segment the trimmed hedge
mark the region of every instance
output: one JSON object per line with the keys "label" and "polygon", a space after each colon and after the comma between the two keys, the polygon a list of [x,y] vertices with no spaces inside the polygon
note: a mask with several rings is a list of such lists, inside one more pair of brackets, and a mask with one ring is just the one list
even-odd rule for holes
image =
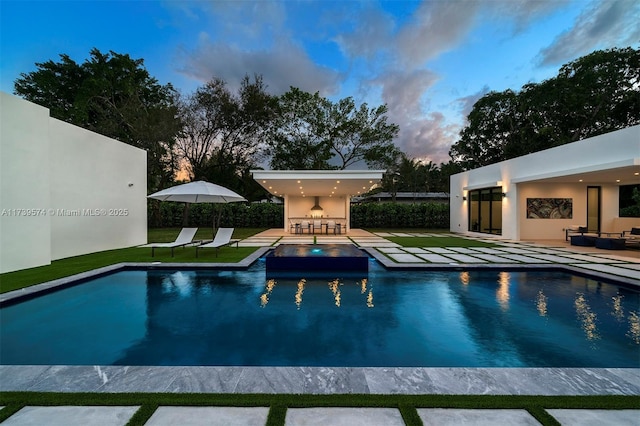
{"label": "trimmed hedge", "polygon": [[[154,204],[150,201],[148,222],[150,227],[179,227],[187,225],[197,227],[211,226],[214,218],[221,211],[221,227],[247,228],[279,228],[284,226],[284,208],[282,204],[261,203],[257,204],[232,203],[228,204],[190,204],[187,211],[188,221],[184,223],[185,204],[168,202]],[[406,228],[449,229],[449,205],[441,203],[418,203],[414,204],[394,203],[368,203],[351,206],[351,228]]]}
{"label": "trimmed hedge", "polygon": [[449,229],[449,205],[442,203],[418,203],[414,204],[394,203],[365,203],[367,204],[353,205],[351,208],[351,227],[356,228],[412,228],[435,229]]}
{"label": "trimmed hedge", "polygon": [[[190,226],[195,227],[208,227],[212,226],[214,218],[221,214],[220,226],[238,228],[267,228],[282,227],[284,222],[284,210],[282,205],[268,203],[250,204],[243,203],[213,204],[207,203],[186,205],[182,203],[170,202],[162,202],[155,205],[150,202],[148,210],[148,222],[150,227],[154,228]],[[184,222],[185,208],[187,209],[188,221]]]}

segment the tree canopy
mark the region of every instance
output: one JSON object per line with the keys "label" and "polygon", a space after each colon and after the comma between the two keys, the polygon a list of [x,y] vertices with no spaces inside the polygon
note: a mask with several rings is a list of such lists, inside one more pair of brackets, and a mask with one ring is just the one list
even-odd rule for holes
{"label": "tree canopy", "polygon": [[[243,192],[248,199],[254,198],[248,193],[255,193],[257,188],[262,188],[252,181],[249,170],[256,167],[263,158],[264,136],[273,117],[277,99],[265,92],[266,88],[260,76],[255,76],[253,82],[245,75],[237,94],[231,92],[224,81],[220,79],[214,79],[199,88],[189,96],[181,98],[179,105],[180,116],[183,124],[182,130],[177,140],[176,151],[187,170],[191,180],[206,180]],[[260,191],[256,196],[262,195],[264,191]]]}
{"label": "tree canopy", "polygon": [[524,86],[520,92],[510,90],[489,93],[477,101],[468,117],[468,123],[461,132],[459,141],[452,146],[450,153],[452,160],[467,170],[624,128],[640,123],[640,50],[626,48],[594,52],[562,66],[557,76],[539,83],[531,83]]}
{"label": "tree canopy", "polygon": [[148,169],[148,187],[151,191],[162,188],[172,182],[175,169],[173,150],[174,138],[181,127],[173,101],[176,93],[170,84],[162,85],[145,70],[142,59],[132,59],[129,55],[110,52],[105,54],[96,49],[92,49],[89,58],[82,64],[77,63],[64,54],[60,55],[60,62],[49,61],[36,64],[37,71],[21,74],[14,84],[14,93],[28,100],[49,108],[52,117],[71,123],[146,150]]}
{"label": "tree canopy", "polygon": [[277,118],[271,127],[268,140],[271,159],[270,164],[273,169],[344,169],[363,160],[370,166],[386,165],[398,153],[393,141],[399,130],[398,125],[387,123],[387,109],[385,105],[370,109],[366,103],[357,107],[353,98],[349,97],[334,102],[322,97],[317,93],[311,94],[294,87],[280,97]]}

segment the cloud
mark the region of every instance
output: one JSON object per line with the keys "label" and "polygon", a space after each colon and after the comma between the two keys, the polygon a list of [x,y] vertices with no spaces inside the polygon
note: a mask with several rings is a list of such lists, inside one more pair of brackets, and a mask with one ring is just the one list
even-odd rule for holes
{"label": "cloud", "polygon": [[612,0],[610,1],[595,1],[581,13],[572,27],[557,37],[551,45],[541,51],[539,56],[541,65],[555,65],[562,64],[597,49],[604,49],[614,47],[624,47],[638,43],[640,39],[640,4],[635,0]]}
{"label": "cloud", "polygon": [[340,75],[336,71],[315,64],[300,47],[285,40],[278,42],[270,49],[249,50],[230,44],[219,42],[212,42],[206,34],[202,34],[197,47],[193,51],[185,52],[184,65],[180,72],[203,83],[215,78],[222,78],[233,92],[238,88],[242,79],[246,75],[252,76],[256,74],[262,75],[268,91],[273,94],[278,95],[286,93],[292,85],[310,93],[320,92],[324,96],[337,92],[339,84]]}
{"label": "cloud", "polygon": [[461,113],[463,117],[467,118],[471,112],[476,102],[491,91],[489,87],[485,85],[477,92],[473,94],[463,97],[456,99],[455,103],[459,105]]}
{"label": "cloud", "polygon": [[395,142],[396,146],[410,158],[418,157],[436,163],[447,161],[449,148],[459,130],[458,126],[448,124],[443,114],[439,112],[424,113],[424,95],[428,90],[440,77],[428,70],[415,70],[407,72],[399,71],[388,72],[370,82],[382,87],[381,97],[388,108],[387,114],[389,121],[400,125],[400,131]]}
{"label": "cloud", "polygon": [[338,34],[334,38],[337,44],[341,47],[343,54],[352,59],[357,58],[373,59],[387,53],[391,45],[395,23],[392,17],[370,3],[365,3],[365,8],[359,12],[353,21],[349,21],[347,25],[354,25],[352,31]]}
{"label": "cloud", "polygon": [[459,44],[470,31],[474,25],[480,3],[473,1],[464,3],[462,7],[459,2],[437,2],[425,1],[420,5],[409,23],[400,30],[394,43],[394,47],[402,66],[407,67],[418,67],[423,65],[425,61],[451,49]]}
{"label": "cloud", "polygon": [[571,4],[571,0],[536,1],[526,0],[510,0],[508,1],[494,1],[485,3],[487,8],[486,12],[491,15],[491,21],[502,20],[506,20],[508,25],[513,25],[513,33],[517,34],[526,30],[531,23]]}
{"label": "cloud", "polygon": [[400,132],[399,138],[403,143],[398,147],[410,158],[417,158],[426,161],[432,161],[437,164],[450,161],[449,152],[451,143],[456,137],[460,130],[460,126],[454,124],[448,123],[444,115],[439,112],[433,112],[426,115],[422,116],[420,120],[411,120],[405,123]]}

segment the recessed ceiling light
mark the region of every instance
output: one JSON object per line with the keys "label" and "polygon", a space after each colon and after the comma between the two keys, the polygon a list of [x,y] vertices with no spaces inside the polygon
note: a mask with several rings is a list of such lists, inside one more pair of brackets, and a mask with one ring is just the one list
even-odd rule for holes
{"label": "recessed ceiling light", "polygon": [[617,181],[619,184],[620,180],[621,179],[616,179],[616,183]]}
{"label": "recessed ceiling light", "polygon": [[640,175],[640,172],[635,172],[634,175],[636,176]]}
{"label": "recessed ceiling light", "polygon": [[583,182],[583,179],[579,179],[579,182]]}
{"label": "recessed ceiling light", "polygon": [[339,184],[341,182],[338,180],[335,182]]}

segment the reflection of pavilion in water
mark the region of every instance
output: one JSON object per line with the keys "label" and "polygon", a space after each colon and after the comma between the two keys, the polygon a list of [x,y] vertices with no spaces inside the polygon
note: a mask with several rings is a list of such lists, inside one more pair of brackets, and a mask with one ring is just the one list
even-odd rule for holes
{"label": "reflection of pavilion in water", "polygon": [[[359,278],[360,293],[366,295],[363,299],[367,308],[374,308],[373,297],[373,290],[372,286],[367,287],[369,283],[367,278]],[[335,306],[340,307],[341,305],[341,288],[344,284],[341,280],[336,278],[328,282],[329,289],[333,295]],[[273,291],[277,283],[277,282],[274,278],[268,280],[265,286],[265,292],[260,297],[260,303],[263,308],[268,304],[270,295]],[[297,289],[293,298],[298,309],[300,309],[303,301],[303,294],[307,280],[303,278],[297,282]]]}
{"label": "reflection of pavilion in water", "polygon": [[[374,289],[365,277],[334,280],[303,279],[295,280],[268,280],[262,288],[253,284],[265,274],[254,274],[254,283],[243,282],[235,273],[243,275],[246,271],[183,271],[173,272],[149,271],[147,278],[147,319],[145,336],[129,348],[115,364],[130,365],[299,365],[297,358],[305,359],[305,365],[343,365],[342,354],[366,354],[385,342],[379,340],[358,338],[363,334],[382,336],[388,332],[383,324],[393,325],[397,323],[390,312],[380,312],[382,321],[369,321],[367,312],[373,305]],[[292,353],[281,343],[288,340],[288,347],[295,346],[297,353]],[[386,296],[393,300],[395,289]],[[359,304],[364,309],[351,309]],[[325,309],[327,304],[334,309]]]}

